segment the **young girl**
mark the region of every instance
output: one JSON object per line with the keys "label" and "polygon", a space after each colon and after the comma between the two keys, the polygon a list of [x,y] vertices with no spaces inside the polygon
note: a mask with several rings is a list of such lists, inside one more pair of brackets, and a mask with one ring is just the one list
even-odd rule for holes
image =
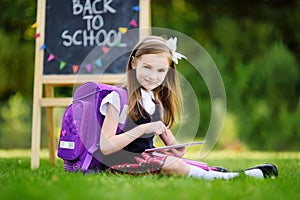
{"label": "young girl", "polygon": [[[128,94],[128,106],[124,107],[122,113],[120,110],[120,97],[117,92],[112,92],[104,98],[100,107],[100,111],[105,117],[100,137],[100,146],[103,157],[102,161],[110,171],[124,172],[129,173],[162,173],[170,175],[181,175],[202,178],[210,180],[219,178],[224,179],[230,179],[241,175],[237,172],[228,172],[224,169],[220,168],[208,167],[204,165],[191,163],[185,159],[181,158],[184,154],[185,148],[171,150],[162,154],[152,153],[146,153],[145,150],[153,147],[153,139],[156,134],[167,145],[178,144],[170,129],[175,122],[176,112],[179,117],[182,106],[182,98],[175,65],[184,56],[176,52],[176,38],[167,40],[163,38],[155,36],[149,36],[138,43],[131,53],[126,69],[127,77],[126,87]],[[277,176],[278,172],[276,166],[269,164],[264,164],[243,171],[244,174],[258,178],[273,176]],[[126,126],[121,134],[116,134],[118,123],[124,123],[124,109],[127,119]]]}

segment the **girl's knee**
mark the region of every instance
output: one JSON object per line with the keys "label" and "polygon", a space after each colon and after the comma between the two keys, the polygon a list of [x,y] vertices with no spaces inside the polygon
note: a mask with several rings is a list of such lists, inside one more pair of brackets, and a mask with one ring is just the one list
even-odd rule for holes
{"label": "girl's knee", "polygon": [[179,158],[174,157],[170,156],[168,156],[162,168],[162,171],[167,174],[170,175],[187,175],[189,172],[189,168],[188,164],[187,164]]}

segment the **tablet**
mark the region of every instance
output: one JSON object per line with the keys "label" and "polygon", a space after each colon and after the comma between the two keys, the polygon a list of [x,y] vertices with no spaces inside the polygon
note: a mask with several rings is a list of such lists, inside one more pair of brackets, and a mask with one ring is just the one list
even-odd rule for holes
{"label": "tablet", "polygon": [[198,145],[203,144],[206,142],[204,141],[200,141],[198,142],[191,142],[179,144],[166,146],[154,148],[144,150],[146,151],[144,152],[151,152],[165,150],[176,148],[180,148],[185,147]]}

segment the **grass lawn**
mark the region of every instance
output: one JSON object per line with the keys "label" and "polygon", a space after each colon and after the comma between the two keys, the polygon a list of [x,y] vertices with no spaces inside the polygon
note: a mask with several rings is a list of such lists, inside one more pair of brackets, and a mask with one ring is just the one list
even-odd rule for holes
{"label": "grass lawn", "polygon": [[[266,162],[271,162],[277,165],[279,170],[279,177],[275,179],[256,179],[242,176],[229,181],[221,180],[209,181],[186,177],[150,176],[142,176],[136,177],[124,175],[92,174],[85,175],[81,173],[77,174],[67,173],[63,171],[63,164],[60,159],[55,167],[50,165],[47,159],[47,153],[43,152],[39,169],[35,170],[30,169],[30,151],[0,151],[0,196],[2,200],[10,199],[40,199],[44,200],[51,199],[86,199],[144,199],[168,199],[172,200],[177,199],[226,199],[230,200],[237,199],[284,199],[291,200],[300,198],[300,153],[296,152],[283,153],[281,152],[274,153],[256,152],[237,152],[221,151],[212,152],[204,161],[211,165],[221,165],[231,170],[247,168],[254,165]],[[194,153],[189,153],[187,158],[195,158],[198,156]]]}

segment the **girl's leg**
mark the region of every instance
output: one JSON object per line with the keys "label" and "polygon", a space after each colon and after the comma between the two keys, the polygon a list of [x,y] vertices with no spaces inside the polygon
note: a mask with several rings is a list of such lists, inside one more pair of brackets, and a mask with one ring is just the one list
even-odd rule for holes
{"label": "girl's leg", "polygon": [[208,180],[219,179],[230,179],[235,177],[239,175],[239,173],[235,172],[226,172],[226,173],[202,169],[202,168],[191,165],[188,164],[181,159],[172,156],[168,156],[166,159],[161,171],[169,175],[182,175],[194,177],[201,178]]}
{"label": "girl's leg", "polygon": [[187,176],[188,175],[190,170],[190,166],[187,163],[180,159],[176,157],[170,156],[169,155],[166,159],[164,164],[162,168],[162,172],[163,172],[169,175],[183,175]]}
{"label": "girl's leg", "polygon": [[[220,179],[224,179],[228,180],[233,178],[239,176],[239,172],[222,172],[210,170],[206,170],[196,166],[190,165],[178,158],[170,156],[169,155],[166,159],[164,164],[162,168],[162,172],[163,172],[170,175],[182,175],[194,177],[198,178],[202,178],[207,180]],[[243,171],[244,174],[255,178],[266,178],[272,176],[277,176],[278,172],[276,166],[271,164],[263,164]]]}

